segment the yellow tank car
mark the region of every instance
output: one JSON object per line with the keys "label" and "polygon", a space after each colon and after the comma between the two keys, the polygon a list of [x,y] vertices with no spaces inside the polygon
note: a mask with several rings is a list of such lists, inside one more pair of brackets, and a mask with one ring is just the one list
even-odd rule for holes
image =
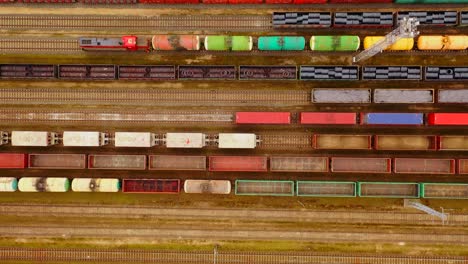
{"label": "yellow tank car", "polygon": [[418,38],[417,45],[419,50],[466,50],[468,47],[468,35],[444,35],[446,36],[438,35],[433,35],[429,36],[427,35],[423,35]]}
{"label": "yellow tank car", "polygon": [[[397,51],[404,51],[413,49],[414,43],[414,39],[412,38],[403,38],[398,41],[394,44],[387,48],[386,50]],[[364,49],[368,49],[378,41],[384,38],[383,36],[368,36],[363,39]]]}

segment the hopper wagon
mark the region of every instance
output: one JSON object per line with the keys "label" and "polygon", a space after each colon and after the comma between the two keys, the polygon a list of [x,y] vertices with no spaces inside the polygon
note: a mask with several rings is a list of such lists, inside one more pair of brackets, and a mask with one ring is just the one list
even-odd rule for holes
{"label": "hopper wagon", "polygon": [[203,194],[231,194],[231,182],[228,180],[193,180],[189,179],[184,181],[184,193]]}

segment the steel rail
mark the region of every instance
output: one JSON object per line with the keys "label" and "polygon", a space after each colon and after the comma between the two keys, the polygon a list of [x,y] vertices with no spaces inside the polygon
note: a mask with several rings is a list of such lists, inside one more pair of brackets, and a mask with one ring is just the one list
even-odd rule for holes
{"label": "steel rail", "polygon": [[148,16],[120,16],[72,15],[68,16],[62,15],[0,15],[0,28],[12,30],[17,29],[40,30],[114,30],[131,31],[154,30],[197,30],[204,29],[211,30],[252,31],[271,30],[271,15],[210,15],[170,15]]}
{"label": "steel rail", "polygon": [[150,90],[124,89],[83,89],[77,88],[71,89],[49,88],[0,88],[0,103],[5,104],[60,104],[113,105],[203,105],[231,105],[235,106],[240,105],[268,105],[272,103],[278,104],[297,105],[309,105],[311,100],[309,91],[278,90],[265,92],[264,90],[226,90],[214,89],[210,90],[200,89],[154,89]]}
{"label": "steel rail", "polygon": [[369,264],[466,264],[467,257],[429,256],[376,255],[370,254],[334,254],[303,252],[259,252],[225,251],[221,250],[207,251],[132,250],[76,249],[55,249],[33,248],[0,248],[0,260],[51,261],[101,262],[132,263],[166,263],[209,264],[213,263],[224,264],[230,264],[234,263],[243,264],[288,264],[292,263],[299,264],[347,264],[352,263]]}

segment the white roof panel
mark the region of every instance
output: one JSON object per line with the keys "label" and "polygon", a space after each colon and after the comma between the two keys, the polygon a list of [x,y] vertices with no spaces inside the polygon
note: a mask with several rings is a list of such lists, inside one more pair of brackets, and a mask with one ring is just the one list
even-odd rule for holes
{"label": "white roof panel", "polygon": [[205,135],[202,133],[167,133],[166,136],[166,146],[169,148],[201,148],[205,146]]}
{"label": "white roof panel", "polygon": [[146,132],[115,132],[115,142],[114,140],[115,147],[152,147],[154,144],[153,139],[154,137],[152,133]]}
{"label": "white roof panel", "polygon": [[67,131],[63,132],[63,145],[66,146],[71,146],[92,147],[96,147],[100,146],[100,132],[78,131]]}
{"label": "white roof panel", "polygon": [[14,146],[48,146],[48,136],[49,132],[37,131],[13,131],[11,137],[11,144]]}
{"label": "white roof panel", "polygon": [[245,148],[252,149],[256,147],[256,136],[255,134],[245,133],[220,133],[219,136],[218,143],[218,147],[221,148]]}

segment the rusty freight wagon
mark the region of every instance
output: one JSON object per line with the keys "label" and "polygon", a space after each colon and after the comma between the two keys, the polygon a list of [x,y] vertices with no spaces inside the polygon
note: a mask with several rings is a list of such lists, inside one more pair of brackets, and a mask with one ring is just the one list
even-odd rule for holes
{"label": "rusty freight wagon", "polygon": [[294,157],[288,156],[271,156],[270,159],[270,170],[273,172],[328,172],[329,168],[328,157],[316,157],[298,156]]}
{"label": "rusty freight wagon", "polygon": [[267,167],[267,157],[263,156],[209,156],[209,171],[251,171],[266,172],[268,168]]}
{"label": "rusty freight wagon", "polygon": [[29,154],[29,168],[32,169],[86,169],[86,154]]}
{"label": "rusty freight wagon", "polygon": [[154,193],[165,194],[163,193],[172,194],[176,194],[180,192],[180,179],[123,179],[122,184],[122,193]]}
{"label": "rusty freight wagon", "polygon": [[436,141],[436,136],[416,135],[376,135],[374,138],[374,146],[376,150],[436,150],[437,146]]}
{"label": "rusty freight wagon", "polygon": [[206,169],[206,156],[190,156],[168,155],[149,155],[149,170],[184,170],[205,171]]}
{"label": "rusty freight wagon", "polygon": [[422,158],[394,158],[394,173],[417,174],[455,174],[455,159],[444,159]]}
{"label": "rusty freight wagon", "polygon": [[352,173],[391,173],[391,158],[376,158],[354,157],[331,157],[331,172]]}
{"label": "rusty freight wagon", "polygon": [[27,154],[15,153],[0,153],[0,169],[23,169],[27,167],[27,162],[28,156]]}
{"label": "rusty freight wagon", "polygon": [[89,169],[100,169],[121,170],[146,170],[146,155],[110,155],[90,154],[88,157],[88,165]]}
{"label": "rusty freight wagon", "polygon": [[372,149],[372,135],[346,135],[324,134],[313,134],[313,149],[356,149],[368,150]]}

